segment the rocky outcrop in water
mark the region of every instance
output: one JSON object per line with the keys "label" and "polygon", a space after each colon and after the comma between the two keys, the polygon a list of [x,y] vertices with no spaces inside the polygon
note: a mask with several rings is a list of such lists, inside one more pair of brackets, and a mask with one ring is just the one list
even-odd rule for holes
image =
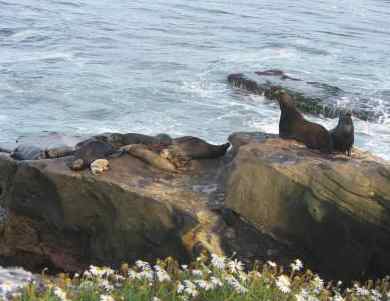
{"label": "rocky outcrop in water", "polygon": [[306,81],[296,78],[291,77],[281,70],[265,70],[246,74],[240,73],[230,74],[227,81],[235,87],[242,89],[248,92],[264,96],[270,99],[275,99],[281,90],[285,90],[288,94],[292,96],[298,109],[306,113],[315,114],[321,114],[326,117],[335,118],[347,111],[351,111],[354,116],[360,119],[370,121],[376,121],[383,114],[377,111],[375,107],[369,107],[367,102],[363,101],[346,107],[338,105],[337,100],[345,96],[345,92],[337,87],[322,83],[310,81]]}
{"label": "rocky outcrop in water", "polygon": [[[350,161],[342,155],[324,156],[290,140],[282,140],[273,135],[262,133],[236,133],[229,138],[234,147],[225,156],[211,159],[191,159],[191,168],[175,173],[157,168],[147,162],[127,153],[108,158],[110,168],[100,175],[93,175],[89,169],[76,172],[69,169],[67,163],[73,157],[17,161],[5,153],[0,155],[0,205],[4,208],[0,225],[0,264],[15,264],[35,269],[47,266],[52,270],[78,271],[90,264],[107,264],[114,265],[139,259],[151,260],[171,255],[185,262],[203,250],[215,253],[230,255],[236,252],[244,262],[275,260],[285,264],[298,257],[303,259],[308,266],[328,277],[348,279],[382,275],[390,272],[390,223],[390,170],[387,163],[366,153],[355,150]],[[119,147],[124,136],[106,134],[104,138]]]}
{"label": "rocky outcrop in water", "polygon": [[257,134],[247,133],[237,133],[230,137],[235,155],[227,183],[225,205],[244,218],[259,230],[268,233],[280,241],[303,247],[309,254],[314,263],[323,273],[333,275],[339,279],[347,279],[389,274],[390,268],[390,164],[369,154],[355,149],[350,160],[343,155],[324,156],[309,150],[302,145],[293,141],[274,138],[265,139]]}

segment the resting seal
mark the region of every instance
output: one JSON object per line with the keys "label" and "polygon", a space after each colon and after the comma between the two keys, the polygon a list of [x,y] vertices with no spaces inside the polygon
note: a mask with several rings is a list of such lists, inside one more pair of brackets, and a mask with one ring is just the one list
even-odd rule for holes
{"label": "resting seal", "polygon": [[207,142],[199,138],[190,136],[185,136],[179,138],[173,139],[172,144],[160,152],[160,155],[165,158],[172,162],[177,168],[183,168],[190,164],[190,160],[204,159],[208,159],[217,158],[225,155],[226,152],[230,145],[230,143],[219,145],[214,145]]}
{"label": "resting seal", "polygon": [[122,134],[120,133],[104,133],[106,134],[97,135],[90,138],[81,142],[76,145],[76,149],[83,147],[83,145],[90,143],[92,141],[97,141],[111,144],[114,148],[118,149],[124,146],[133,144],[154,145],[160,145],[167,146],[171,144],[172,140],[169,135],[165,134],[159,134],[155,136],[143,135],[145,134],[131,133]]}
{"label": "resting seal", "polygon": [[109,143],[107,143],[100,141],[91,140],[81,145],[82,146],[75,151],[74,155],[74,159],[71,163],[69,167],[74,170],[80,170],[89,167],[92,162],[98,159],[102,159],[114,153],[116,149]]}
{"label": "resting seal", "polygon": [[148,148],[148,146],[141,144],[133,144],[122,147],[121,150],[151,165],[152,166],[157,168],[163,170],[171,172],[177,172],[175,165],[168,160],[168,159],[161,156]]}
{"label": "resting seal", "polygon": [[320,125],[306,120],[300,112],[296,108],[290,95],[283,91],[282,91],[276,96],[280,106],[281,114],[279,125],[279,137],[286,139],[294,139],[305,144],[308,148],[317,149],[324,153],[332,153],[332,140],[330,134],[327,129]]}
{"label": "resting seal", "polygon": [[221,145],[214,145],[207,142],[202,139],[195,137],[189,136],[185,136],[179,138],[173,139],[173,146],[179,149],[184,154],[191,159],[206,159],[217,158],[225,155],[226,152],[230,145],[230,143],[226,143]]}
{"label": "resting seal", "polygon": [[351,156],[351,150],[354,143],[354,127],[350,112],[340,115],[338,123],[336,127],[332,130],[330,132],[333,144],[333,150],[345,153],[349,156]]}

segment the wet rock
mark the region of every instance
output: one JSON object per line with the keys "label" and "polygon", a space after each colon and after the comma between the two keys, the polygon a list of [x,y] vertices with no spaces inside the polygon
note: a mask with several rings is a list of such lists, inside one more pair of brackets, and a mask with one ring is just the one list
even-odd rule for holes
{"label": "wet rock", "polygon": [[295,141],[276,138],[258,139],[257,133],[250,139],[251,133],[233,134],[230,140],[236,153],[229,175],[226,187],[226,206],[248,221],[260,231],[271,234],[277,241],[284,241],[293,246],[299,246],[306,250],[313,265],[322,273],[346,280],[382,276],[390,272],[390,175],[390,167],[389,163],[367,153],[354,149],[351,160],[342,155],[324,156],[308,149]]}
{"label": "wet rock", "polygon": [[345,92],[337,87],[322,83],[310,81],[306,81],[292,77],[280,70],[268,70],[245,74],[241,73],[230,74],[227,81],[235,87],[242,89],[248,92],[264,96],[270,99],[275,99],[282,89],[293,97],[296,107],[303,112],[313,114],[320,114],[326,117],[335,118],[348,111],[352,111],[352,115],[362,120],[375,121],[379,119],[383,114],[377,110],[376,106],[368,107],[367,101],[355,102],[348,107],[343,107],[338,105],[338,100],[345,96]]}

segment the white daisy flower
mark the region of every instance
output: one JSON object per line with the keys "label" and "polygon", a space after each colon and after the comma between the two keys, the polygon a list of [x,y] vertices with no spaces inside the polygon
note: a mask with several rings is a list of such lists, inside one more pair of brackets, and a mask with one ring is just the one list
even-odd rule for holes
{"label": "white daisy flower", "polygon": [[151,267],[149,263],[141,260],[137,260],[135,264],[136,264],[136,266],[142,270],[151,270]]}
{"label": "white daisy flower", "polygon": [[171,278],[169,274],[162,268],[158,265],[155,265],[154,268],[156,271],[157,278],[159,282],[163,282],[165,281],[170,282],[171,280]]}
{"label": "white daisy flower", "polygon": [[195,284],[188,280],[184,280],[184,285],[185,287],[184,292],[189,295],[193,297],[196,297],[198,294],[198,290],[197,292],[196,286]]}
{"label": "white daisy flower", "polygon": [[303,268],[303,264],[301,260],[297,259],[292,263],[290,264],[292,265],[290,265],[293,271],[299,271]]}
{"label": "white daisy flower", "polygon": [[178,282],[177,288],[176,290],[178,294],[184,293],[183,292],[185,288],[185,286],[180,282]]}
{"label": "white daisy flower", "polygon": [[219,256],[215,254],[210,255],[212,256],[211,264],[216,268],[220,270],[224,270],[225,266],[225,264],[226,258],[223,256]]}
{"label": "white daisy flower", "polygon": [[239,293],[242,294],[244,294],[249,290],[242,286],[237,279],[230,275],[226,278],[227,283]]}
{"label": "white daisy flower", "polygon": [[66,296],[66,294],[61,288],[57,287],[55,287],[53,291],[54,295],[60,299],[61,301],[65,301],[68,300]]}
{"label": "white daisy flower", "polygon": [[113,297],[109,295],[101,295],[100,297],[100,301],[115,301]]}
{"label": "white daisy flower", "polygon": [[191,271],[192,275],[197,277],[201,277],[203,276],[203,272],[201,270],[195,269]]}
{"label": "white daisy flower", "polygon": [[290,280],[287,276],[283,275],[282,275],[277,278],[276,285],[279,289],[282,292],[287,294],[288,293],[291,291],[290,286],[291,285]]}
{"label": "white daisy flower", "polygon": [[267,264],[272,267],[275,268],[277,265],[275,262],[271,261],[267,261]]}
{"label": "white daisy flower", "polygon": [[323,289],[324,285],[324,282],[317,274],[314,279],[312,281],[313,288],[316,293],[318,293]]}
{"label": "white daisy flower", "polygon": [[222,287],[223,285],[222,281],[218,278],[213,276],[211,278],[210,276],[210,281],[213,289],[215,288]]}
{"label": "white daisy flower", "polygon": [[242,262],[236,259],[235,259],[228,262],[228,266],[231,272],[233,273],[237,273],[241,272],[244,268],[244,266]]}

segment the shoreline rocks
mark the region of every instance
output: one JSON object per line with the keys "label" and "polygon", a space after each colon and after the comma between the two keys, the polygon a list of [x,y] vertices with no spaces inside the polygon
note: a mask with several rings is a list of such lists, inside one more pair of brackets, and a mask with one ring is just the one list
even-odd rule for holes
{"label": "shoreline rocks", "polygon": [[[178,173],[165,172],[133,156],[123,155],[109,157],[109,170],[95,177],[88,169],[77,172],[70,170],[67,165],[72,156],[48,159],[17,161],[5,153],[0,154],[0,205],[6,213],[0,227],[0,264],[18,265],[35,270],[47,266],[52,270],[79,271],[90,264],[114,265],[139,259],[151,260],[172,255],[185,263],[202,251],[228,255],[235,253],[245,262],[274,260],[287,264],[296,258],[301,258],[314,270],[328,277],[347,279],[376,276],[390,272],[389,258],[385,251],[389,249],[390,173],[388,163],[355,149],[351,160],[337,156],[325,157],[294,141],[278,139],[276,135],[261,133],[235,133],[228,138],[233,147],[223,157],[191,160],[191,168]],[[120,148],[125,137],[137,137],[157,147],[175,144],[175,138],[167,142],[167,136],[153,137],[113,133],[95,136]]]}
{"label": "shoreline rocks", "polygon": [[249,133],[236,133],[229,138],[236,154],[232,164],[227,183],[225,205],[248,221],[260,231],[268,233],[278,240],[293,245],[299,245],[308,251],[315,265],[321,272],[332,275],[337,275],[338,279],[357,279],[387,275],[390,269],[390,163],[354,148],[351,160],[342,155],[324,156],[292,140],[284,140],[277,138],[263,138],[259,141],[258,135]]}

